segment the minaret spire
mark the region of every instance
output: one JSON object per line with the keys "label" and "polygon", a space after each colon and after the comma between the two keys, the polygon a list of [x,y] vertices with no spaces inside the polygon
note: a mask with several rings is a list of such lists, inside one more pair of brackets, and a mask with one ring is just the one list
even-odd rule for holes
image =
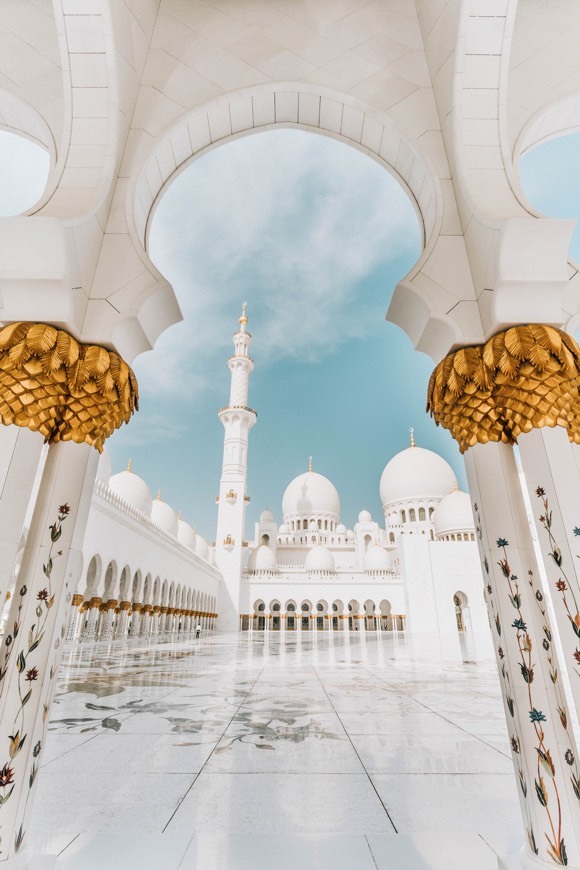
{"label": "minaret spire", "polygon": [[216,562],[222,573],[223,587],[220,597],[219,626],[225,630],[237,630],[239,619],[244,533],[245,510],[247,501],[247,477],[249,432],[256,421],[257,413],[248,406],[249,379],[255,365],[248,352],[252,337],[248,329],[247,305],[244,301],[238,327],[233,336],[234,354],[227,361],[231,376],[229,404],[217,413],[224,427],[224,450],[218,502],[218,514],[216,540]]}

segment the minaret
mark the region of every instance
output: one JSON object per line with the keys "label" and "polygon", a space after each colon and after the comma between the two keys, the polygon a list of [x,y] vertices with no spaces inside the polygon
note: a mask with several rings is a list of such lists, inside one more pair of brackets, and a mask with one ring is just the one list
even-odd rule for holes
{"label": "minaret", "polygon": [[223,461],[218,502],[218,514],[216,540],[216,563],[222,574],[223,580],[219,605],[219,629],[225,631],[237,631],[239,627],[239,610],[246,503],[249,499],[246,492],[249,431],[256,422],[257,413],[248,406],[249,377],[254,367],[253,361],[247,353],[253,336],[247,331],[246,303],[243,303],[239,328],[233,336],[234,354],[228,361],[231,377],[231,383],[229,404],[217,413],[225,429]]}

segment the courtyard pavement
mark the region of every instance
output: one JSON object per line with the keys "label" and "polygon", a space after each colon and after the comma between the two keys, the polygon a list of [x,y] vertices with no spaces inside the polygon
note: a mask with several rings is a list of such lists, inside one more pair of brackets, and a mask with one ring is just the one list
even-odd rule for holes
{"label": "courtyard pavement", "polygon": [[247,868],[362,870],[497,870],[499,854],[511,870],[522,840],[518,802],[495,662],[477,662],[457,643],[443,653],[435,643],[388,633],[242,634],[152,644],[139,638],[127,643],[76,644],[64,654],[29,834],[34,853],[58,854],[57,870],[241,870]]}

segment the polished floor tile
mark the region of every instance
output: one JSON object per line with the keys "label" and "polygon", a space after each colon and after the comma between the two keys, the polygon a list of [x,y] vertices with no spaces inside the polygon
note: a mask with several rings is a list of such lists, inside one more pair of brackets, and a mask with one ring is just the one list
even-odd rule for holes
{"label": "polished floor tile", "polygon": [[125,644],[80,644],[64,653],[29,836],[38,853],[60,853],[56,870],[150,870],[247,870],[342,868],[361,870],[489,870],[498,854],[513,862],[523,836],[495,663],[464,663],[460,657],[436,658],[431,647],[410,639],[356,636],[266,637],[241,635],[208,637],[201,642],[158,643],[136,639]]}

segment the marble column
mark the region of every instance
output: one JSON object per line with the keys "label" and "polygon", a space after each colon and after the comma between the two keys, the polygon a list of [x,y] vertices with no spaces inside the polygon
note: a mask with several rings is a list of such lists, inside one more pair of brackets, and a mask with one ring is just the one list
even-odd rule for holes
{"label": "marble column", "polygon": [[133,638],[140,636],[142,619],[141,612],[143,605],[139,602],[133,602],[132,604],[130,628],[130,637]]}
{"label": "marble column", "polygon": [[151,620],[152,604],[144,604],[141,611],[141,615],[140,636],[146,637],[150,635],[151,629]]}
{"label": "marble column", "polygon": [[1,697],[0,740],[0,833],[2,845],[0,864],[19,852],[25,843],[35,784],[40,766],[57,670],[65,634],[66,606],[70,603],[82,570],[82,545],[88,517],[98,461],[98,452],[87,445],[68,442],[50,445],[40,484],[8,622],[12,629],[4,638],[0,662]]}
{"label": "marble column", "polygon": [[101,597],[94,596],[89,600],[85,601],[83,606],[85,610],[85,618],[81,635],[82,640],[95,640],[97,635],[97,629],[100,613],[100,608],[102,601]]}
{"label": "marble column", "polygon": [[130,618],[129,614],[131,607],[131,602],[124,600],[120,602],[119,607],[120,612],[118,617],[117,626],[115,634],[115,638],[124,639],[128,637],[129,622]]}
{"label": "marble column", "polygon": [[104,606],[100,631],[99,638],[105,640],[111,640],[113,637],[113,628],[115,620],[115,611],[119,604],[118,600],[113,599],[109,599]]}
{"label": "marble column", "polygon": [[81,617],[80,608],[83,602],[83,596],[80,594],[74,594],[70,603],[67,621],[66,635],[65,639],[68,643],[76,640],[79,631],[80,615]]}
{"label": "marble column", "polygon": [[476,444],[466,452],[465,459],[484,577],[485,591],[501,685],[522,814],[527,837],[522,863],[525,867],[551,867],[555,864],[580,867],[580,767],[562,682],[553,633],[541,587],[523,495],[521,491],[513,448],[503,443]]}
{"label": "marble column", "polygon": [[576,708],[580,714],[580,579],[580,446],[571,443],[564,428],[559,427],[534,429],[517,440],[533,517],[545,567],[556,619]]}
{"label": "marble column", "polygon": [[31,497],[34,497],[33,489],[40,461],[43,444],[42,435],[22,427],[1,425],[0,430],[0,610],[3,605],[7,594],[14,582],[14,573],[16,558],[20,548],[25,519]]}
{"label": "marble column", "polygon": [[152,633],[154,636],[158,636],[160,632],[160,628],[161,608],[158,604],[153,607],[152,628]]}

